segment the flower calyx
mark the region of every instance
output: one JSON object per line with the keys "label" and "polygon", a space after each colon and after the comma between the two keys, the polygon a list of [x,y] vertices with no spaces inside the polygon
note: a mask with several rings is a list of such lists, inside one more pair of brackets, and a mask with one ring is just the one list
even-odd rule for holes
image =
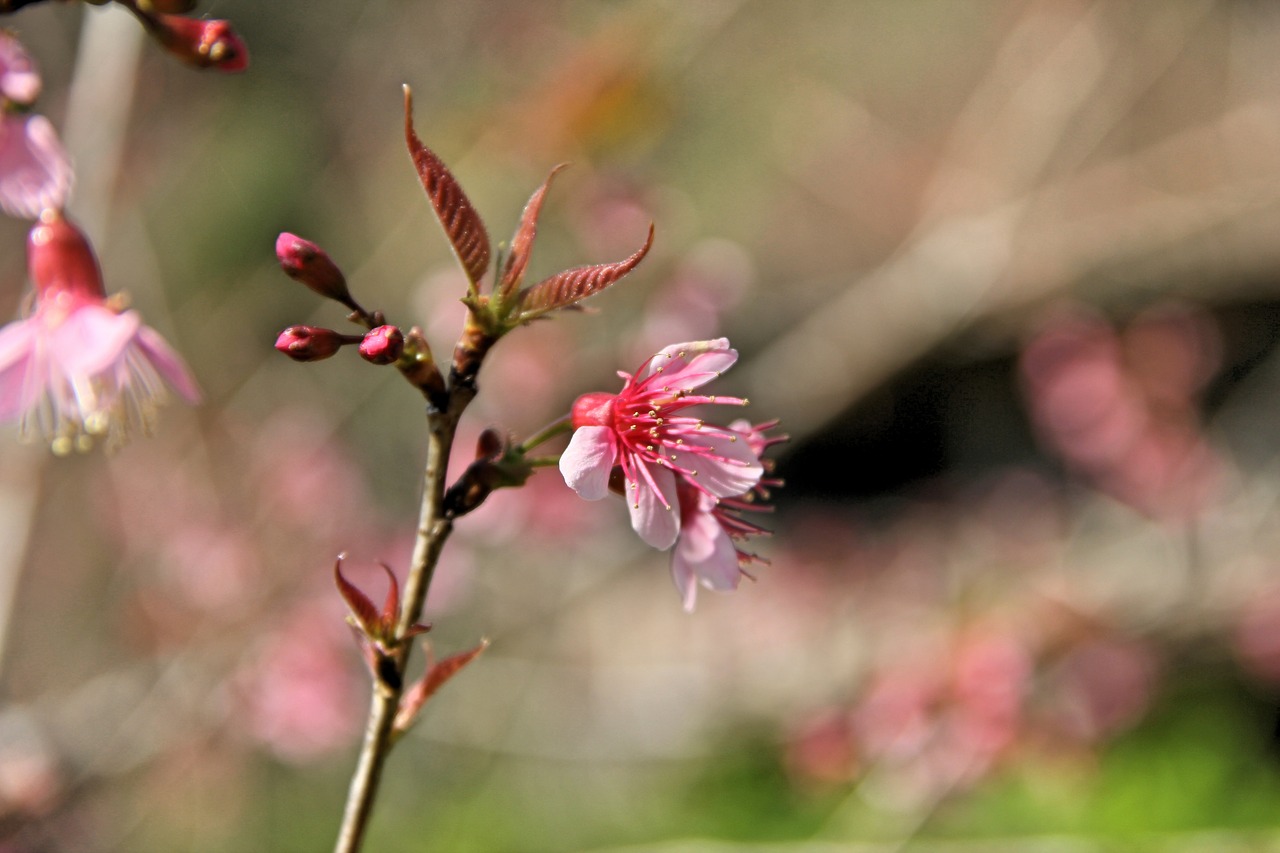
{"label": "flower calyx", "polygon": [[382,608],[378,609],[366,594],[346,579],[340,568],[346,554],[342,554],[336,559],[334,570],[335,583],[350,612],[347,621],[353,629],[365,652],[371,671],[380,682],[397,690],[400,686],[400,674],[395,658],[396,653],[409,640],[430,630],[430,624],[413,624],[400,634],[398,627],[400,608],[400,596],[399,585],[392,570],[384,564],[380,564],[388,576],[389,586]]}

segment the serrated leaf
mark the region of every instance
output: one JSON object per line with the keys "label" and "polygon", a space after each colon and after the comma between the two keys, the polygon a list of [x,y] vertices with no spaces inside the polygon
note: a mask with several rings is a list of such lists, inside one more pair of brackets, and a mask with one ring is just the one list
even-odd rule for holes
{"label": "serrated leaf", "polygon": [[520,223],[512,240],[511,249],[502,274],[498,290],[504,302],[518,289],[528,263],[537,228],[537,222],[545,195],[552,181],[558,172],[565,168],[566,164],[560,164],[553,168],[542,185],[530,198],[523,211]]}
{"label": "serrated leaf", "polygon": [[405,130],[408,149],[423,187],[452,246],[472,285],[478,285],[488,268],[490,256],[490,240],[483,222],[457,181],[439,157],[422,143],[413,128],[411,92],[407,84],[404,88],[405,104]]}
{"label": "serrated leaf", "polygon": [[378,612],[374,604],[362,591],[346,580],[341,571],[341,565],[345,555],[340,555],[336,561],[334,569],[335,582],[342,597],[360,625],[361,629],[366,636],[372,636],[379,621]]}
{"label": "serrated leaf", "polygon": [[645,244],[635,253],[622,261],[610,264],[580,267],[564,271],[548,278],[521,293],[519,318],[523,321],[531,319],[552,310],[569,306],[612,285],[636,267],[649,251],[653,241],[654,229],[651,224]]}

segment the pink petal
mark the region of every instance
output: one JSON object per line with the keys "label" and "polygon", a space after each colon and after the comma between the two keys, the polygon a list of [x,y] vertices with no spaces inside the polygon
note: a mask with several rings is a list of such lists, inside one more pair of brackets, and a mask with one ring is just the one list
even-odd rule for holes
{"label": "pink petal", "polygon": [[609,477],[615,461],[615,448],[612,428],[601,426],[584,426],[575,430],[568,446],[560,458],[559,467],[567,485],[585,500],[599,500],[607,494]]}
{"label": "pink petal", "polygon": [[124,353],[141,326],[139,315],[134,310],[118,314],[99,305],[83,305],[73,310],[58,326],[48,330],[48,345],[52,357],[67,377],[87,377],[99,374],[121,361]]}
{"label": "pink petal", "polygon": [[646,378],[659,371],[664,375],[664,384],[676,390],[686,390],[698,387],[710,381],[733,365],[738,357],[738,352],[730,347],[726,337],[713,340],[690,342],[668,346],[649,360],[638,379]]}
{"label": "pink petal", "polygon": [[187,365],[180,355],[168,345],[167,341],[156,331],[144,325],[138,330],[137,342],[149,361],[157,371],[188,403],[195,404],[201,400],[201,392]]}
{"label": "pink petal", "polygon": [[756,485],[763,473],[763,468],[758,457],[745,438],[730,431],[707,427],[686,439],[686,443],[708,449],[707,455],[685,450],[676,450],[674,463],[680,468],[696,472],[695,483],[717,497],[733,497],[744,494]]}
{"label": "pink petal", "polygon": [[673,554],[671,564],[672,579],[681,598],[683,609],[691,613],[695,609],[698,586],[697,578],[692,564],[681,556],[680,544],[677,544],[676,550]]}
{"label": "pink petal", "polygon": [[[652,479],[652,485],[642,476],[638,482],[626,481],[627,497],[633,529],[649,545],[660,550],[670,548],[676,541],[680,528],[680,517],[677,500],[675,474],[663,467],[649,467],[637,460],[637,468],[648,471]],[[662,496],[655,492],[655,485]]]}
{"label": "pink petal", "polygon": [[38,396],[39,390],[36,383],[27,381],[32,360],[36,355],[38,328],[32,319],[10,323],[0,330],[0,420],[10,420],[18,417],[33,405]]}
{"label": "pink petal", "polygon": [[9,33],[0,32],[0,95],[16,103],[26,105],[32,103],[39,94],[41,86],[40,78],[33,61],[21,43]]}
{"label": "pink petal", "polygon": [[684,595],[686,609],[692,609],[693,596],[688,589],[689,578],[695,576],[705,586],[714,590],[727,592],[737,588],[741,578],[737,552],[730,538],[710,511],[699,511],[687,515],[672,558],[672,572],[678,588]]}
{"label": "pink petal", "polygon": [[6,115],[0,119],[0,207],[12,215],[33,219],[44,209],[63,207],[70,189],[73,174],[69,160],[51,123],[40,114]]}

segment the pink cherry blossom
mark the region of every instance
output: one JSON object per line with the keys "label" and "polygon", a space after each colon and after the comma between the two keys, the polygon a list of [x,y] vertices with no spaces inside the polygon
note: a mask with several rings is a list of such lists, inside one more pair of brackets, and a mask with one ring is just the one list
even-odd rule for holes
{"label": "pink cherry blossom", "polygon": [[[772,487],[781,485],[781,480],[764,475],[749,491],[741,495],[717,499],[688,485],[686,480],[677,480],[677,492],[680,508],[681,527],[671,562],[672,576],[686,611],[694,610],[698,585],[722,592],[735,590],[743,576],[749,576],[741,567],[754,562],[766,562],[754,554],[743,550],[735,543],[755,536],[768,535],[768,531],[746,520],[742,513],[753,511],[769,511],[771,507],[764,506]],[[759,459],[771,445],[788,440],[786,436],[768,436],[765,432],[777,425],[776,421],[753,426],[746,419],[730,423],[729,430],[740,435]],[[761,459],[764,474],[771,472],[772,460]]]}
{"label": "pink cherry blossom", "polygon": [[11,34],[0,31],[0,130],[0,208],[10,215],[34,219],[45,209],[63,207],[73,179],[70,161],[51,124],[44,116],[24,112],[40,93],[41,81],[33,62],[21,44]]}
{"label": "pink cherry blossom", "polygon": [[[707,425],[702,419],[682,414],[689,407],[706,404],[745,405],[745,399],[693,393],[737,362],[737,352],[724,339],[671,345],[653,356],[633,375],[620,372],[625,387],[617,394],[594,393],[581,396],[573,407],[574,434],[559,463],[567,484],[583,498],[595,501],[607,495],[612,469],[621,466],[633,528],[648,545],[665,550],[676,543],[685,515],[677,495],[677,482],[712,501],[744,495],[757,485],[763,473],[761,461],[749,443],[733,430]],[[695,509],[688,514],[694,529],[687,548],[715,555],[724,550],[705,513]],[[727,582],[716,573],[718,584]]]}
{"label": "pink cherry blossom", "polygon": [[7,214],[34,220],[44,209],[59,209],[64,205],[72,183],[73,174],[69,159],[51,123],[43,115],[3,113],[0,117],[0,206]]}
{"label": "pink cherry blossom", "polygon": [[6,31],[0,31],[0,95],[8,101],[25,106],[31,104],[38,97],[41,87],[41,80],[33,60],[24,47],[13,34]]}
{"label": "pink cherry blossom", "polygon": [[24,437],[38,431],[50,440],[56,454],[88,449],[96,436],[107,435],[109,444],[120,444],[134,428],[149,432],[166,383],[191,403],[199,401],[199,389],[183,361],[156,332],[143,324],[137,312],[116,310],[107,301],[96,258],[85,236],[57,212],[46,211],[28,237],[29,272],[36,289],[34,313],[0,329],[0,420],[19,420]]}

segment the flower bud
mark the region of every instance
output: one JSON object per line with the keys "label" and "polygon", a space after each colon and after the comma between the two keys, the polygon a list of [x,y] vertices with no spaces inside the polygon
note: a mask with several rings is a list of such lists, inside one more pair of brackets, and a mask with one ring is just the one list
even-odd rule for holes
{"label": "flower bud", "polygon": [[279,234],[276,244],[276,254],[284,272],[292,278],[300,282],[319,295],[350,305],[351,299],[343,273],[326,253],[317,244],[287,232]]}
{"label": "flower bud", "polygon": [[28,263],[29,275],[38,293],[43,296],[53,292],[64,292],[101,301],[105,296],[100,268],[92,248],[85,235],[55,210],[46,210],[28,235]]}
{"label": "flower bud", "polygon": [[322,360],[331,357],[345,344],[354,340],[327,328],[298,325],[287,328],[280,333],[275,344],[276,350],[297,361],[305,362]]}
{"label": "flower bud", "polygon": [[161,14],[148,18],[152,31],[164,47],[177,57],[199,68],[211,68],[228,73],[244,71],[248,66],[248,51],[243,41],[232,29],[230,23],[224,20],[187,18],[179,15]]}
{"label": "flower bud", "polygon": [[366,333],[359,346],[360,355],[367,361],[374,364],[383,365],[394,363],[399,359],[404,350],[404,337],[400,330],[394,326],[388,325],[382,325]]}

